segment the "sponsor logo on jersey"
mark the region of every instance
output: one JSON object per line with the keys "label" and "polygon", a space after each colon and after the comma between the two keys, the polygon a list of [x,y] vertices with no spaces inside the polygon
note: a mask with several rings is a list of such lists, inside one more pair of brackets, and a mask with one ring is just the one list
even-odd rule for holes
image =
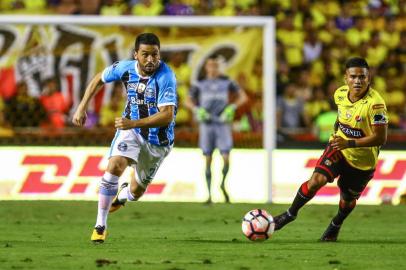
{"label": "sponsor logo on jersey", "polygon": [[383,104],[376,104],[372,106],[372,109],[381,109],[385,108],[385,105]]}
{"label": "sponsor logo on jersey", "polygon": [[365,137],[365,135],[363,131],[361,129],[353,128],[347,125],[343,124],[339,122],[338,124],[340,129],[347,137],[352,138],[360,138]]}
{"label": "sponsor logo on jersey", "polygon": [[133,90],[137,89],[138,84],[136,83],[128,83],[127,88],[128,89],[133,89]]}
{"label": "sponsor logo on jersey", "polygon": [[385,115],[383,114],[385,113],[378,113],[380,114],[375,114],[373,118],[373,124],[385,124],[387,123],[387,119]]}

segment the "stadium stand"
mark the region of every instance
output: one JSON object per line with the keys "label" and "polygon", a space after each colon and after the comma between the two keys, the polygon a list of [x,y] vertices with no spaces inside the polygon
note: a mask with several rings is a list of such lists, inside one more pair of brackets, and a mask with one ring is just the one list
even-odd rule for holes
{"label": "stadium stand", "polygon": [[[295,103],[295,110],[283,116],[293,118],[278,122],[278,146],[283,147],[297,147],[299,142],[319,142],[315,120],[322,114],[331,111],[331,93],[342,81],[342,66],[346,58],[356,55],[365,57],[370,64],[374,78],[373,85],[384,97],[387,103],[390,117],[390,125],[389,142],[403,142],[406,138],[406,0],[374,0],[345,1],[331,0],[322,1],[300,0],[243,0],[239,1],[225,0],[212,1],[192,0],[41,0],[34,1],[21,0],[5,0],[0,2],[0,14],[94,15],[109,16],[129,15],[138,16],[176,15],[241,16],[275,16],[277,23],[277,87],[278,111],[286,110],[286,105]],[[44,94],[28,89],[28,93],[32,97],[23,99],[43,109],[34,109],[28,123],[15,107],[15,100],[21,98],[15,88],[30,87],[28,83],[9,79],[9,70],[0,67],[0,78],[3,83],[0,90],[0,144],[5,145],[13,144],[92,145],[107,145],[115,132],[99,121],[104,118],[97,114],[92,116],[92,122],[87,129],[79,130],[71,127],[67,108],[58,108],[58,117],[44,125],[49,105]],[[246,89],[251,102],[239,111],[234,130],[234,134],[237,147],[261,147],[262,143],[262,75],[262,63],[259,59],[249,75],[239,74],[235,79]],[[177,146],[196,146],[197,132],[190,113],[186,109],[180,108],[177,132]],[[177,62],[182,54],[170,56],[166,58],[179,75],[181,100],[186,93],[190,74],[186,65]],[[60,128],[54,129],[46,126],[53,123]],[[71,101],[67,100],[65,106],[72,106]],[[169,34],[178,31],[172,28]]]}

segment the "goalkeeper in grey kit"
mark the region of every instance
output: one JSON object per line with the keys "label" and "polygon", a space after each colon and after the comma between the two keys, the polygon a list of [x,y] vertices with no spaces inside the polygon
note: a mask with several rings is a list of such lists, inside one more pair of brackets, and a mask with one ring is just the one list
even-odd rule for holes
{"label": "goalkeeper in grey kit", "polygon": [[[205,65],[205,78],[193,84],[191,88],[185,105],[194,112],[195,118],[199,123],[199,146],[202,150],[206,160],[206,166],[205,173],[209,194],[207,202],[211,203],[211,183],[212,175],[211,170],[212,156],[214,149],[218,148],[223,159],[223,163],[221,189],[223,193],[225,202],[229,202],[229,196],[225,187],[225,181],[229,168],[229,155],[233,146],[232,129],[231,124],[234,118],[236,109],[247,101],[247,96],[244,91],[234,82],[220,72],[219,57],[213,56],[206,60]],[[231,103],[230,96],[233,98]]]}

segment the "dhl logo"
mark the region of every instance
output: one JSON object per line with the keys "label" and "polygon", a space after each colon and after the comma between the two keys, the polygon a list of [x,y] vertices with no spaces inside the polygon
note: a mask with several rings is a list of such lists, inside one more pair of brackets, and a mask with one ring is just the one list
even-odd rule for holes
{"label": "dhl logo", "polygon": [[[45,156],[41,155],[26,155],[22,161],[22,165],[30,167],[28,173],[22,183],[21,187],[17,193],[22,194],[47,194],[57,192],[65,185],[67,177],[71,174],[73,166],[71,159],[69,157],[60,155],[49,155]],[[86,159],[76,178],[78,178],[73,183],[69,183],[68,193],[73,194],[83,194],[89,186],[90,182],[95,180],[95,178],[100,178],[104,173],[104,171],[99,169],[102,158],[102,156],[95,156],[89,155]],[[162,193],[165,187],[165,184],[157,184],[151,183],[147,189],[146,194],[158,194]],[[49,165],[55,168],[55,172],[51,179],[45,180],[44,174]]]}
{"label": "dhl logo", "polygon": [[[386,172],[383,169],[385,161],[380,159],[377,164],[376,170],[373,178],[365,189],[361,196],[363,197],[367,196],[371,188],[370,186],[374,184],[374,180],[381,183],[382,187],[379,193],[379,197],[386,196],[394,197],[393,196],[401,187],[401,182],[406,180],[406,160],[401,159],[396,161],[390,171]],[[320,189],[316,196],[332,196],[339,195],[340,192],[338,186],[328,186],[328,185]],[[314,168],[316,165],[318,159],[309,159],[304,167],[309,168]],[[399,194],[405,191],[403,190],[399,190]]]}

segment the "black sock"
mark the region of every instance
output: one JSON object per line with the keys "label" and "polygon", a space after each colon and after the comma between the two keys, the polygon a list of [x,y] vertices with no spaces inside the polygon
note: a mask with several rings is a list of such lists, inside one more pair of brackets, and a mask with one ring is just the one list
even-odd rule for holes
{"label": "black sock", "polygon": [[225,183],[225,180],[229,170],[229,165],[227,164],[225,164],[222,170],[222,179],[221,186],[223,187]]}
{"label": "black sock", "polygon": [[307,181],[302,184],[297,193],[292,204],[288,210],[290,215],[295,216],[296,216],[300,208],[302,207],[309,201],[313,198],[316,193],[312,193],[308,190],[307,183],[309,181]]}
{"label": "black sock", "polygon": [[207,185],[209,194],[210,197],[211,195],[211,170],[210,168],[206,168],[205,174],[206,178]]}
{"label": "black sock", "polygon": [[355,207],[356,203],[356,200],[352,201],[349,205],[344,202],[346,201],[340,200],[338,213],[336,215],[333,219],[332,222],[333,220],[334,225],[336,225],[340,226],[347,217],[352,211]]}

